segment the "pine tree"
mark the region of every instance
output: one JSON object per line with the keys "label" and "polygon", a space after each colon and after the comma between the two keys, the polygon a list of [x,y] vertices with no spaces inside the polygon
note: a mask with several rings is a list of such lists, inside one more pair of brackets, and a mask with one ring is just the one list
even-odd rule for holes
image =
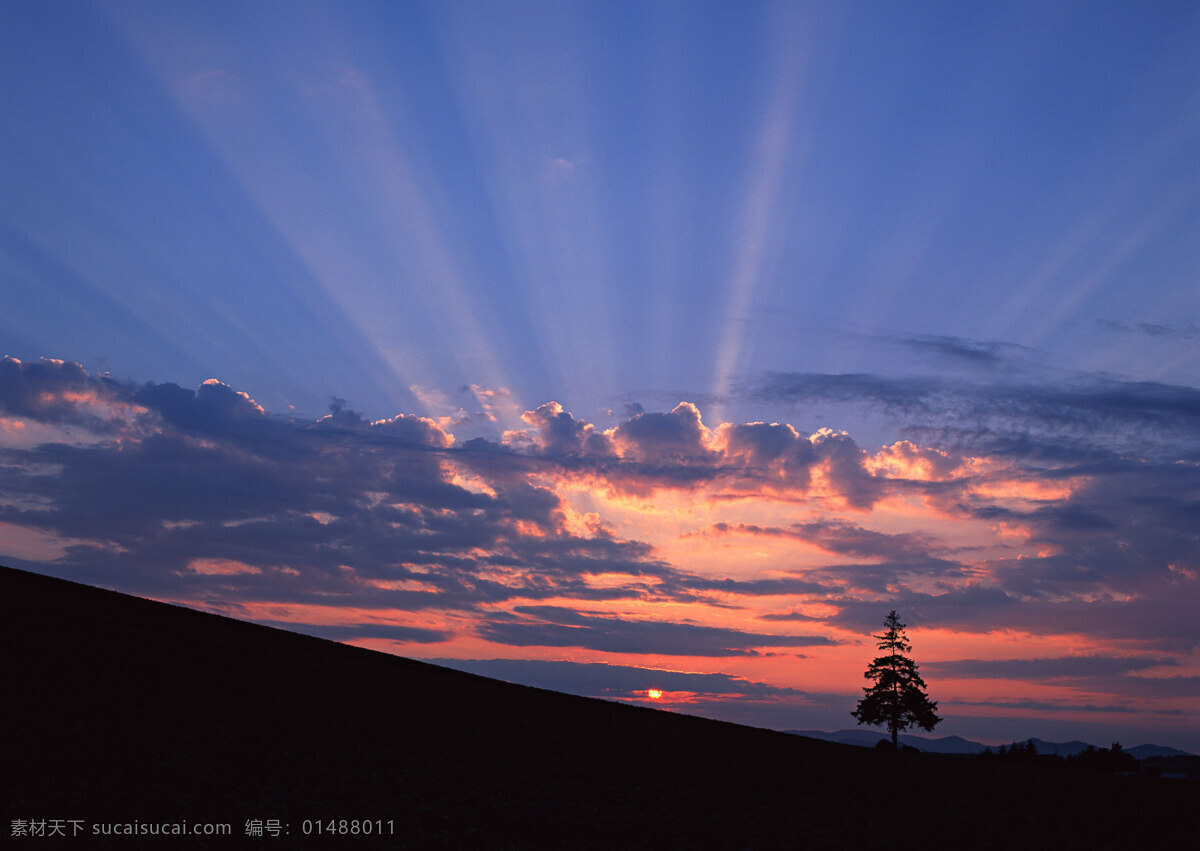
{"label": "pine tree", "polygon": [[891,736],[893,748],[897,746],[899,733],[914,725],[930,732],[942,719],[936,715],[937,703],[928,699],[925,683],[918,673],[916,663],[903,654],[911,651],[911,645],[905,637],[905,624],[900,623],[896,611],[892,610],[884,622],[886,629],[883,634],[874,636],[878,641],[877,648],[887,653],[874,659],[863,676],[873,681],[875,685],[864,689],[865,694],[851,714],[857,719],[859,724],[880,725],[886,724]]}

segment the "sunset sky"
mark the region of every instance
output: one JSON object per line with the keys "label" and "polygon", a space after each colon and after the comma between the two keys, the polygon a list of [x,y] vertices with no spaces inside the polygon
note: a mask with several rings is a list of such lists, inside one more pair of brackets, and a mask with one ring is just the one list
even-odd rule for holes
{"label": "sunset sky", "polygon": [[1163,744],[1200,752],[1200,5],[1193,2],[864,3],[644,2],[9,2],[0,14],[0,563],[528,683],[781,729],[847,729],[885,615],[898,610],[943,721],[934,733],[997,743],[1027,738]]}

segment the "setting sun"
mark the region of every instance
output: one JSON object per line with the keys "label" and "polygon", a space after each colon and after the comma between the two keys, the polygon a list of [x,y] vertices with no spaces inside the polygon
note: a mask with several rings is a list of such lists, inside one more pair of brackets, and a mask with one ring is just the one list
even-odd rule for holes
{"label": "setting sun", "polygon": [[652,688],[647,690],[647,695],[649,699],[656,700],[662,698],[663,694],[661,690]]}

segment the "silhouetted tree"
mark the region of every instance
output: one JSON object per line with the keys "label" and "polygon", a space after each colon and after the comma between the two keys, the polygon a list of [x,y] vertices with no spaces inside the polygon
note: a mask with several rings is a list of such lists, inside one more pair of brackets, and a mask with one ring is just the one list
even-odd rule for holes
{"label": "silhouetted tree", "polygon": [[906,625],[900,622],[896,611],[892,610],[884,622],[886,629],[883,634],[874,636],[878,641],[877,648],[887,653],[873,660],[863,677],[873,681],[875,685],[864,689],[865,694],[852,714],[860,724],[887,725],[894,748],[898,745],[898,733],[914,725],[930,732],[942,720],[936,713],[937,703],[928,699],[925,683],[918,673],[916,663],[903,654],[911,651],[911,644],[907,641],[904,631]]}
{"label": "silhouetted tree", "polygon": [[1037,747],[1031,739],[1026,742],[1014,742],[1007,746],[1001,745],[996,756],[1010,762],[1035,762],[1038,758]]}
{"label": "silhouetted tree", "polygon": [[1072,768],[1101,773],[1126,772],[1136,772],[1139,766],[1138,760],[1129,753],[1123,750],[1119,742],[1114,742],[1110,749],[1098,749],[1090,744],[1083,752],[1067,758],[1067,764]]}

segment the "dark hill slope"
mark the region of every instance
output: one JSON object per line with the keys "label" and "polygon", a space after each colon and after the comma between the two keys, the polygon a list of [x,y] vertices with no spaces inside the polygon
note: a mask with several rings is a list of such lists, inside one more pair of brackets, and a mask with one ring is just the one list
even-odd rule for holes
{"label": "dark hill slope", "polygon": [[[517,686],[409,660],[18,571],[0,568],[5,688],[3,759],[5,833],[13,819],[74,819],[115,822],[181,820],[231,823],[236,837],[207,839],[208,848],[243,847],[246,819],[280,819],[291,836],[248,843],[265,848],[406,847],[646,847],[685,848],[818,847],[1121,847],[1127,843],[1184,841],[1184,818],[1194,804],[1195,784],[1139,778],[1071,776],[933,755],[888,754],[767,731]],[[303,819],[392,819],[396,833],[389,841],[300,836]],[[171,848],[197,847],[199,840],[174,839]],[[121,836],[112,846],[142,847]]]}

